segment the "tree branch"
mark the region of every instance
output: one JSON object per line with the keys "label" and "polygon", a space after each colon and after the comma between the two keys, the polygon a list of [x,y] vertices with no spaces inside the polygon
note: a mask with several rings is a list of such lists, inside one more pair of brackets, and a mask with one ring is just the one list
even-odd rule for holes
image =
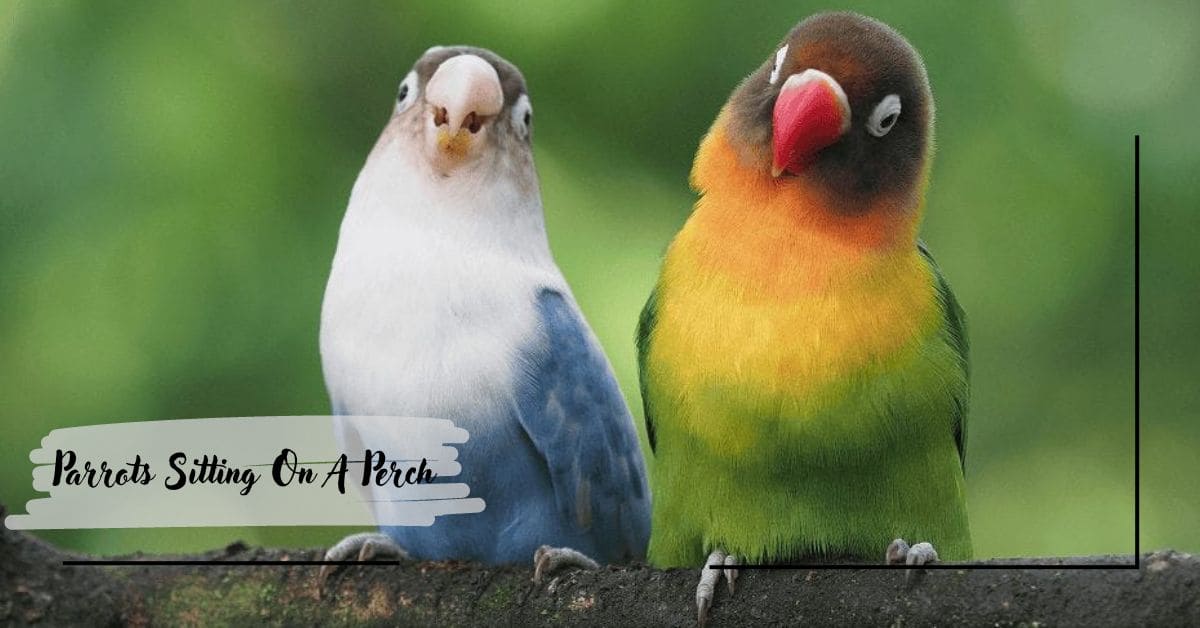
{"label": "tree branch", "polygon": [[[567,571],[539,586],[530,582],[531,567],[490,568],[466,563],[405,563],[399,566],[352,566],[332,575],[322,596],[316,590],[317,566],[63,566],[62,560],[86,558],[67,554],[27,535],[0,528],[0,624],[41,622],[52,625],[351,624],[492,625],[568,623],[590,625],[693,625],[697,569],[660,571],[643,566],[611,567],[594,572]],[[721,586],[710,616],[711,625],[741,625],[750,623],[886,625],[936,624],[1005,625],[1127,625],[1200,624],[1200,559],[1167,550],[1145,557],[1142,570],[936,570],[907,587],[903,572],[875,570],[797,570],[743,571],[733,597]],[[154,558],[222,560],[320,560],[322,551],[262,549],[237,544],[198,556]],[[1129,561],[1120,556],[1081,558],[1073,562]],[[1064,559],[1035,559],[1040,564],[1061,564]]]}

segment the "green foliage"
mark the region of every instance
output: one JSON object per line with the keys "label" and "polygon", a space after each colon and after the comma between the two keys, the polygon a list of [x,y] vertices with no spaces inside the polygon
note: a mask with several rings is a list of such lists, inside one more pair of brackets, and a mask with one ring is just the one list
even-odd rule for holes
{"label": "green foliage", "polygon": [[[476,2],[414,4],[279,2],[0,3],[0,412],[0,499],[16,510],[31,497],[28,454],[51,428],[135,419],[328,412],[315,341],[322,292],[350,185],[391,108],[395,87],[424,48],[443,42],[491,47],[522,67],[535,107],[535,141],[552,247],[608,353],[631,404],[640,415],[633,332],[664,248],[691,208],[687,176],[696,145],[729,93],[801,16],[831,7],[822,1],[763,4],[617,1],[568,3],[540,0],[521,4]],[[977,556],[1131,552],[1133,529],[1133,336],[1132,135],[1143,135],[1143,545],[1200,549],[1200,508],[1188,479],[1198,475],[1196,351],[1200,269],[1195,262],[1200,130],[1193,120],[1200,13],[1188,2],[928,3],[844,4],[881,18],[905,33],[924,55],[938,103],[938,143],[923,234],[968,314],[974,363],[968,493]],[[44,535],[72,548],[103,553],[198,550],[239,538],[258,543],[316,546],[337,539],[344,529],[297,529],[71,531]]]}

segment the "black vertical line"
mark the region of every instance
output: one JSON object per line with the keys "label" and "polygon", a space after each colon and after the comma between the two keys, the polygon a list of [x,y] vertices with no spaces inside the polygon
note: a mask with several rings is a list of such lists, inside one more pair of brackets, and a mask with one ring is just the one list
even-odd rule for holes
{"label": "black vertical line", "polygon": [[1134,451],[1135,507],[1134,527],[1135,539],[1135,561],[1140,566],[1141,557],[1140,534],[1140,437],[1141,433],[1140,414],[1141,385],[1140,370],[1140,293],[1140,135],[1135,135],[1134,140],[1134,305],[1134,411],[1135,420]]}

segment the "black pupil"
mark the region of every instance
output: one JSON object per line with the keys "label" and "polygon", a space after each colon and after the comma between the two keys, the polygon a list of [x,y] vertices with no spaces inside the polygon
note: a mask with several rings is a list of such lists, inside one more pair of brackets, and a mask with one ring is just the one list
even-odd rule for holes
{"label": "black pupil", "polygon": [[409,91],[409,88],[407,84],[401,86],[398,97],[399,100],[403,101],[406,97]]}
{"label": "black pupil", "polygon": [[881,128],[886,129],[890,128],[895,122],[898,116],[894,113],[890,113],[882,119],[880,124]]}
{"label": "black pupil", "polygon": [[528,126],[530,124],[531,120],[531,112],[527,111],[524,115],[524,124]]}

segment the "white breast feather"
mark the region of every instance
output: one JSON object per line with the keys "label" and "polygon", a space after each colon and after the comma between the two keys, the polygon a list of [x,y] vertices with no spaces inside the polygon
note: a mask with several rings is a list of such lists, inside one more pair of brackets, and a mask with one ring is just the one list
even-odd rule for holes
{"label": "white breast feather", "polygon": [[322,309],[320,345],[326,383],[335,406],[346,414],[432,416],[467,422],[486,419],[503,411],[513,397],[515,357],[537,334],[535,300],[539,287],[550,286],[568,292],[548,249],[536,182],[522,186],[511,177],[479,176],[437,177],[396,145],[386,132],[355,184],[342,226]]}

